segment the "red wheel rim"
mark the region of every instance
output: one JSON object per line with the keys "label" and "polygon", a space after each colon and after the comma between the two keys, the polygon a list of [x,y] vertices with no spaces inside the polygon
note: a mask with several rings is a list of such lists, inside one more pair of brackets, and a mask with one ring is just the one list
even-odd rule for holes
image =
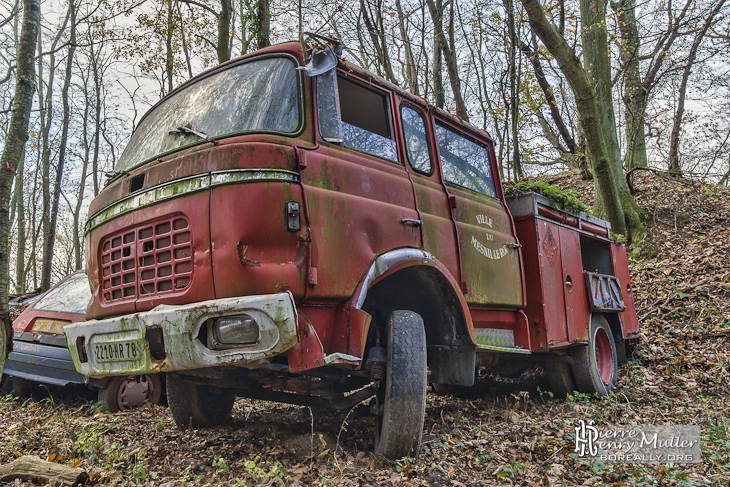
{"label": "red wheel rim", "polygon": [[611,383],[613,378],[614,360],[610,339],[604,328],[597,328],[594,338],[594,349],[595,361],[598,374],[602,382],[607,385]]}

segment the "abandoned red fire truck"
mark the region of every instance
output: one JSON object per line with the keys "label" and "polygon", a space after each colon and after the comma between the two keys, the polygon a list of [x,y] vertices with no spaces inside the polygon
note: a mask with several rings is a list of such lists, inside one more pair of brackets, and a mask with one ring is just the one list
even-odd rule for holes
{"label": "abandoned red fire truck", "polygon": [[340,58],[341,44],[320,39],[324,47],[312,48],[303,42],[282,43],[235,59],[195,77],[158,102],[139,123],[106,186],[91,205],[86,229],[87,271],[94,293],[85,321],[64,327],[77,370],[90,377],[141,375],[166,371],[169,406],[178,425],[211,426],[227,420],[237,396],[345,410],[369,399],[376,426],[374,450],[391,458],[417,454],[421,439],[428,382],[443,392],[473,385],[477,366],[515,370],[527,364],[544,363],[555,390],[606,394],[617,381],[617,364],[625,358],[625,344],[638,336],[625,247],[611,240],[609,224],[590,215],[563,211],[546,198],[530,193],[506,203],[500,184],[492,139],[484,132]]}

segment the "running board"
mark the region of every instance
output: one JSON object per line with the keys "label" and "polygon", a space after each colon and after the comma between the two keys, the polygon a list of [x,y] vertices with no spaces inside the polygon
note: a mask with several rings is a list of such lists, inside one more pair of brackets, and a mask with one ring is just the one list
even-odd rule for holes
{"label": "running board", "polygon": [[507,329],[483,328],[474,328],[474,335],[478,351],[485,351],[509,353],[529,354],[532,352],[528,349],[520,348],[515,345],[514,331]]}

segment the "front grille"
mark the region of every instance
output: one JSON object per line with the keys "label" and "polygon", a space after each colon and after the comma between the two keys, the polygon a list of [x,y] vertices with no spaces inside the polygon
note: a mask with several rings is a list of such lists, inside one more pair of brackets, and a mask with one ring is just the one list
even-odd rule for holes
{"label": "front grille", "polygon": [[171,218],[157,221],[134,230],[122,232],[106,238],[102,244],[101,266],[103,299],[107,302],[128,300],[185,289],[190,284],[193,271],[191,237],[188,219],[180,216]]}

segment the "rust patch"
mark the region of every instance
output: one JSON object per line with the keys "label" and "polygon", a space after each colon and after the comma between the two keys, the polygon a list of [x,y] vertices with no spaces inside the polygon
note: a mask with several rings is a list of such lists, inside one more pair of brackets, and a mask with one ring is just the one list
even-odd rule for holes
{"label": "rust patch", "polygon": [[556,260],[558,252],[558,247],[554,239],[550,226],[548,226],[547,234],[545,239],[543,240],[542,247],[552,267],[554,267]]}
{"label": "rust patch", "polygon": [[306,250],[307,242],[304,240],[299,240],[298,244],[297,244],[295,256],[292,262],[298,269],[300,272],[306,259]]}
{"label": "rust patch", "polygon": [[245,254],[248,248],[248,245],[244,245],[239,241],[237,245],[237,248],[239,259],[243,267],[261,267],[261,262],[257,261],[251,260],[245,257]]}

